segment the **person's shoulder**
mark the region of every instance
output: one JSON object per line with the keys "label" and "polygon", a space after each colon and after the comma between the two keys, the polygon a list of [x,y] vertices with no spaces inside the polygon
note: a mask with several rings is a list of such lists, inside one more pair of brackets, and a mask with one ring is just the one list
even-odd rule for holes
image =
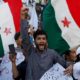
{"label": "person's shoulder", "polygon": [[54,56],[58,56],[59,53],[55,50],[53,49],[49,49],[48,47],[47,52],[48,54]]}
{"label": "person's shoulder", "polygon": [[58,53],[53,49],[47,48],[49,49],[46,50],[50,53]]}
{"label": "person's shoulder", "polygon": [[33,49],[30,54],[29,57],[29,59],[32,59],[35,55],[35,49]]}

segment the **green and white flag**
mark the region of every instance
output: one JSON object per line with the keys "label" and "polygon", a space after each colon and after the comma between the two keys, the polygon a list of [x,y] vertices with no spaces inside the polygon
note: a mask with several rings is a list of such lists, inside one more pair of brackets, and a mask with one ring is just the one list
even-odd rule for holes
{"label": "green and white flag", "polygon": [[21,0],[11,0],[13,1],[9,0],[4,0],[4,2],[0,4],[0,57],[1,57],[5,54],[3,53],[7,53],[9,50],[8,45],[11,44],[15,44],[14,37],[15,32],[19,32],[20,30],[20,12],[22,4]]}
{"label": "green and white flag", "polygon": [[13,44],[14,42],[14,37],[13,37],[15,33],[15,29],[13,19],[11,18],[13,18],[11,14],[10,9],[7,3],[4,3],[0,5],[0,56],[4,56],[3,55],[4,52],[8,52],[9,51],[8,46],[9,44]]}
{"label": "green and white flag", "polygon": [[44,28],[48,35],[48,42],[49,48],[52,48],[56,50],[62,54],[65,50],[67,50],[71,48],[73,48],[79,45],[80,45],[80,18],[79,13],[80,15],[80,9],[79,11],[80,7],[80,1],[78,0],[49,0],[49,2],[46,7],[43,13],[43,22]]}

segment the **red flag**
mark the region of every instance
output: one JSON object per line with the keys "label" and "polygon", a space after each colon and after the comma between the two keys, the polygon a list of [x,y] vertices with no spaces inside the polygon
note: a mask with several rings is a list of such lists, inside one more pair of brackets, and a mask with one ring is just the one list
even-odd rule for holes
{"label": "red flag", "polygon": [[80,29],[80,0],[66,0],[70,11],[72,16]]}
{"label": "red flag", "polygon": [[16,31],[17,32],[21,31],[20,30],[20,12],[22,5],[22,4],[21,0],[4,0],[6,3],[7,1],[11,10],[11,12],[13,16],[14,23]]}

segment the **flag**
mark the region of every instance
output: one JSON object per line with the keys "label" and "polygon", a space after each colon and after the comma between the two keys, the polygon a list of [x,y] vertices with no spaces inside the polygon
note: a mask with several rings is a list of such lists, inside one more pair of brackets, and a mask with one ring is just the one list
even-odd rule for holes
{"label": "flag", "polygon": [[[35,7],[36,7],[35,2],[35,0],[30,0],[32,1],[26,0],[21,0],[24,1],[22,2],[26,4],[28,9],[29,9],[29,13],[28,11],[30,17],[29,24],[29,25],[33,27],[35,31],[38,29],[38,18]],[[25,6],[26,5],[24,5],[24,6]]]}
{"label": "flag", "polygon": [[79,11],[80,7],[80,1],[78,0],[49,0],[49,2],[43,12],[43,21],[44,29],[47,33],[48,37],[48,42],[49,48],[51,48],[57,50],[60,54],[60,55],[65,51],[69,49],[73,48],[79,45],[80,45],[80,18],[79,13],[80,15],[80,9]]}
{"label": "flag", "polygon": [[0,57],[1,57],[5,54],[3,53],[7,53],[9,50],[8,45],[11,44],[15,44],[14,37],[15,32],[19,32],[20,30],[20,11],[22,4],[20,0],[15,1],[17,0],[13,1],[15,0],[9,1],[11,0],[5,0],[5,3],[2,3],[0,6]]}
{"label": "flag", "polygon": [[0,4],[4,3],[3,2],[3,0],[0,0]]}
{"label": "flag", "polygon": [[1,34],[0,37],[0,57],[3,56],[3,52],[4,52],[2,43]]}
{"label": "flag", "polygon": [[5,0],[3,1],[8,2],[10,8],[13,18],[16,31],[19,32],[20,30],[20,12],[22,4],[22,1],[20,0]]}
{"label": "flag", "polygon": [[33,6],[29,7],[30,18],[31,17],[29,21],[29,26],[30,24],[33,28],[34,27],[35,32],[38,28],[38,18],[35,8],[35,6]]}

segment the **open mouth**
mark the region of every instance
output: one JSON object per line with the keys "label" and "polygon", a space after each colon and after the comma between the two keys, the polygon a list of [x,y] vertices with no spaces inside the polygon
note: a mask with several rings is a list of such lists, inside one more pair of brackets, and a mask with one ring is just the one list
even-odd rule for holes
{"label": "open mouth", "polygon": [[39,44],[39,46],[44,46],[44,44]]}

